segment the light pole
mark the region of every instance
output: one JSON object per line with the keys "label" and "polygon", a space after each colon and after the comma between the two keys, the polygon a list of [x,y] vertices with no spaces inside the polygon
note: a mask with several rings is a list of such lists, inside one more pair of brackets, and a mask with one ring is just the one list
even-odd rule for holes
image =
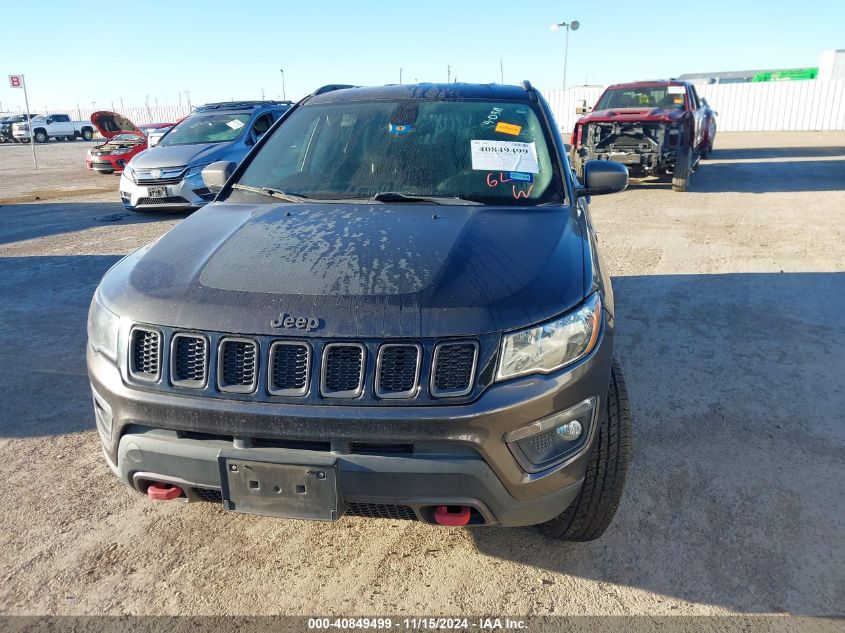
{"label": "light pole", "polygon": [[280,68],[281,77],[282,89],[282,99],[286,101],[286,94],[285,83],[284,70]]}
{"label": "light pole", "polygon": [[557,31],[561,28],[566,28],[564,61],[563,80],[563,90],[566,91],[567,60],[568,54],[568,39],[570,30],[575,31],[580,27],[580,23],[574,20],[569,23],[564,22],[551,24],[550,31]]}

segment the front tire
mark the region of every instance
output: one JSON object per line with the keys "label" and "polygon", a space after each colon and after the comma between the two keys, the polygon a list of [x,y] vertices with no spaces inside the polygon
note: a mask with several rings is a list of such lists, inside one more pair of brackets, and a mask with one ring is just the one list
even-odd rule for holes
{"label": "front tire", "polygon": [[688,190],[691,173],[692,163],[691,147],[687,146],[679,148],[673,172],[672,187],[673,191],[680,192],[685,192]]}
{"label": "front tire", "polygon": [[47,142],[48,138],[47,133],[42,130],[37,130],[35,133],[35,142],[42,144]]}
{"label": "front tire", "polygon": [[85,128],[82,132],[82,138],[87,141],[90,141],[93,137],[93,133],[91,129]]}
{"label": "front tire", "polygon": [[621,500],[631,453],[631,441],[632,423],[626,386],[619,364],[615,360],[612,365],[610,384],[601,417],[599,429],[590,452],[589,462],[583,485],[576,498],[564,512],[538,527],[546,536],[567,541],[590,541],[598,538],[606,531],[614,516]]}

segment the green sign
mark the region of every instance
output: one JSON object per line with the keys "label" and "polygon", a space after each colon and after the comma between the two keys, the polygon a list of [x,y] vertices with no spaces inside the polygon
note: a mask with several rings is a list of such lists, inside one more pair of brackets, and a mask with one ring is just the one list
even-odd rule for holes
{"label": "green sign", "polygon": [[805,80],[816,79],[818,74],[818,67],[810,68],[787,69],[767,71],[758,73],[750,80],[753,82],[783,81]]}

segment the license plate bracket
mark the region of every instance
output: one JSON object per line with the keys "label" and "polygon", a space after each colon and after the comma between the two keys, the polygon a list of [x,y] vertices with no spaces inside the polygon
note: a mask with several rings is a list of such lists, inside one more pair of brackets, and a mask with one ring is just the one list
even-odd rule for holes
{"label": "license plate bracket", "polygon": [[224,509],[229,511],[284,518],[330,521],[337,520],[340,516],[339,508],[340,502],[336,460],[311,460],[307,463],[292,463],[281,460],[246,459],[221,453],[218,458]]}
{"label": "license plate bracket", "polygon": [[167,196],[166,187],[160,186],[162,187],[148,187],[148,197],[157,198],[163,198]]}

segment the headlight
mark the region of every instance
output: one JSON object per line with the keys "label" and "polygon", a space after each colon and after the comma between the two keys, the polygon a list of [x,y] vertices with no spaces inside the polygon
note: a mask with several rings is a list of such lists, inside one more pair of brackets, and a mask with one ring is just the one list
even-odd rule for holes
{"label": "headlight", "polygon": [[201,165],[193,166],[188,169],[185,175],[186,178],[200,174],[202,170],[206,167],[212,163],[207,163]]}
{"label": "headlight", "polygon": [[101,302],[99,290],[97,290],[90,306],[88,320],[88,334],[89,344],[98,352],[117,362],[118,337],[120,318],[105,307]]}
{"label": "headlight", "polygon": [[133,182],[136,182],[135,174],[134,170],[131,166],[127,165],[122,173]]}
{"label": "headlight", "polygon": [[576,361],[588,354],[596,344],[601,322],[601,302],[598,293],[594,293],[579,308],[556,320],[535,327],[504,335],[496,380],[503,380],[531,373],[550,373]]}

